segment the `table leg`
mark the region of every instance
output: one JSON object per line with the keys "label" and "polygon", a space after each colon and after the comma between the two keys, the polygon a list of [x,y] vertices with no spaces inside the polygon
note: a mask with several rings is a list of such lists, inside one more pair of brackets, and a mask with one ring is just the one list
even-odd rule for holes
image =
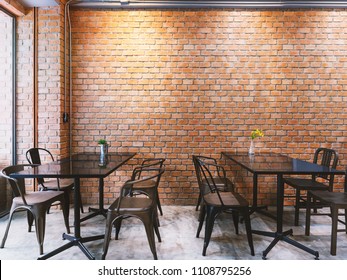
{"label": "table leg", "polygon": [[93,236],[84,238],[81,237],[80,226],[80,203],[79,199],[80,187],[80,179],[75,177],[74,188],[75,186],[74,197],[74,235],[63,234],[63,240],[69,240],[70,242],[38,258],[38,260],[44,260],[56,255],[61,252],[65,251],[73,246],[78,246],[81,250],[87,257],[89,259],[93,260],[95,258],[83,244],[83,243],[100,239],[104,239],[104,235]]}
{"label": "table leg", "polygon": [[89,208],[89,212],[93,212],[79,220],[82,222],[86,220],[99,215],[103,215],[105,218],[107,215],[107,209],[104,208],[104,182],[103,178],[100,178],[99,181],[99,208]]}
{"label": "table leg", "polygon": [[265,211],[263,211],[263,209],[267,210],[267,206],[266,205],[258,206],[257,199],[258,201],[258,195],[257,197],[258,189],[258,175],[257,173],[253,173],[253,201],[251,206],[250,207],[250,214],[257,212],[276,220],[276,217]]}
{"label": "table leg", "polygon": [[259,231],[253,230],[252,233],[266,236],[275,238],[270,244],[263,252],[263,259],[266,259],[266,256],[279,241],[283,241],[309,253],[315,256],[315,259],[319,259],[319,252],[311,249],[296,241],[289,238],[288,236],[292,235],[293,233],[292,229],[286,230],[288,231],[283,232],[283,210],[284,190],[283,175],[278,173],[277,178],[277,228],[276,232],[269,232]]}

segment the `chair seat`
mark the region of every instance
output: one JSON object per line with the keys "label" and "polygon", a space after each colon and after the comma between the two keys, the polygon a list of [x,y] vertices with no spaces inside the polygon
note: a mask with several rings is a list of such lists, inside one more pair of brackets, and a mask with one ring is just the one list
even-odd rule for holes
{"label": "chair seat", "polygon": [[302,190],[316,189],[319,190],[328,190],[329,188],[329,186],[325,184],[320,182],[314,181],[312,179],[294,178],[284,178],[284,182],[294,188],[298,188]]}
{"label": "chair seat", "polygon": [[[64,194],[64,192],[60,191],[46,191],[44,192],[36,192],[25,194],[24,196],[28,205],[31,205],[40,203],[44,202],[49,201],[52,199],[54,199],[59,196]],[[14,197],[12,202],[18,206],[21,205],[24,205],[23,201],[21,197]]]}
{"label": "chair seat", "polygon": [[[234,185],[227,177],[226,180],[222,179],[217,177],[218,178],[213,178],[213,180],[217,188],[222,191],[233,191]],[[202,180],[202,184],[208,187],[209,183],[211,186],[212,182],[212,179],[210,178],[206,179],[208,180],[204,179]],[[226,182],[226,186],[225,184]]]}
{"label": "chair seat", "polygon": [[[247,200],[237,193],[227,192],[221,192],[219,193],[224,204],[224,206],[229,207],[234,207],[232,208],[239,207],[247,207],[249,204]],[[207,204],[215,206],[221,206],[221,203],[217,193],[209,193],[204,196],[204,199]]]}
{"label": "chair seat", "polygon": [[132,186],[134,190],[139,189],[145,189],[152,188],[156,187],[156,181],[152,180],[148,180],[150,181],[145,181],[138,183],[136,183]]}
{"label": "chair seat", "polygon": [[[310,223],[311,215],[327,215],[331,217],[331,236],[330,255],[336,255],[337,247],[337,232],[343,232],[347,234],[347,193],[338,192],[320,191],[309,191],[307,195],[308,199],[308,204],[306,212],[306,218],[305,235],[308,236],[310,235]],[[315,200],[317,200],[330,208],[329,213],[312,213],[312,209],[315,205]],[[344,214],[345,219],[344,221],[339,219],[339,209],[344,209]],[[339,228],[339,222],[343,223],[345,228]]]}
{"label": "chair seat", "polygon": [[347,209],[347,193],[330,192],[326,191],[312,191],[310,192],[313,197],[327,204],[333,204],[339,208],[346,209]]}
{"label": "chair seat", "polygon": [[[152,197],[154,196],[157,191],[156,186],[156,182],[153,180],[148,180],[150,181],[145,181],[138,183],[136,183],[131,186],[133,196],[134,195],[143,194],[151,198]],[[123,188],[123,196],[125,196],[129,195],[130,186]]]}
{"label": "chair seat", "polygon": [[[74,180],[72,179],[66,178],[68,179],[59,179],[59,183],[60,189],[61,190],[72,188],[74,184]],[[58,183],[56,179],[51,179],[53,180],[45,180],[44,184],[45,188],[49,189],[50,190],[58,190]]]}
{"label": "chair seat", "polygon": [[[146,197],[122,197],[120,208],[120,213],[124,212],[128,212],[135,211],[133,212],[140,211],[145,211],[151,208],[153,203],[152,200]],[[111,205],[109,208],[110,211],[114,211],[118,208],[119,198],[117,198]]]}

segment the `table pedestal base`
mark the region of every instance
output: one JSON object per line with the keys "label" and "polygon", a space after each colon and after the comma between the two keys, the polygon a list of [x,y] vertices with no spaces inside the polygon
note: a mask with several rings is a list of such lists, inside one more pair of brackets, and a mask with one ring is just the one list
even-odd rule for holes
{"label": "table pedestal base", "polygon": [[265,205],[261,205],[263,206],[250,206],[250,215],[256,212],[266,216],[274,220],[276,220],[276,216],[273,215],[263,210],[268,210],[268,207]]}
{"label": "table pedestal base", "polygon": [[[273,215],[263,210],[267,210],[269,208],[265,205],[261,205],[263,206],[249,206],[249,211],[250,215],[257,212],[274,220],[276,220],[276,217]],[[240,220],[241,223],[243,223],[244,219],[243,220],[243,216]]]}
{"label": "table pedestal base", "polygon": [[89,237],[84,238],[80,237],[79,238],[74,236],[68,235],[64,233],[62,237],[64,241],[65,240],[69,240],[70,242],[38,258],[38,260],[45,260],[51,257],[56,255],[61,252],[65,251],[73,246],[78,246],[81,250],[87,257],[87,258],[91,260],[95,260],[95,258],[83,244],[83,243],[101,239],[103,239],[105,235],[101,235]]}
{"label": "table pedestal base", "polygon": [[107,216],[107,212],[108,210],[104,208],[104,200],[103,202],[104,196],[104,182],[103,178],[100,178],[99,181],[99,208],[90,208],[89,206],[89,212],[94,212],[84,217],[81,220],[80,218],[80,222],[82,222],[86,220],[96,216],[101,215],[105,217]]}
{"label": "table pedestal base", "polygon": [[252,233],[260,235],[268,236],[269,237],[273,237],[274,239],[267,248],[267,249],[263,251],[263,256],[261,257],[265,260],[267,255],[271,250],[279,241],[283,241],[288,243],[302,250],[315,256],[315,259],[318,260],[319,258],[319,252],[311,249],[294,240],[289,238],[288,235],[293,235],[293,230],[291,229],[281,233],[277,232],[268,232],[262,231],[252,230]]}
{"label": "table pedestal base", "polygon": [[92,213],[91,213],[84,217],[80,219],[80,222],[82,222],[93,217],[100,215],[104,216],[106,219],[107,215],[107,211],[109,210],[101,208],[100,209],[94,208],[89,207],[89,212],[94,212]]}

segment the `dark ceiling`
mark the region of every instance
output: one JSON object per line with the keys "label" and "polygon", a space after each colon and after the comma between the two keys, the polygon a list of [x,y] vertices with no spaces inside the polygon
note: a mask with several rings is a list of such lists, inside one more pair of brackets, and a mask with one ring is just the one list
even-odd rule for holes
{"label": "dark ceiling", "polygon": [[223,0],[216,1],[204,0],[137,0],[117,0],[119,1],[111,0],[72,0],[70,5],[75,7],[104,8],[126,9],[129,8],[226,8],[230,7],[237,8],[347,8],[347,0],[342,1],[312,0],[304,0],[300,1],[294,0],[275,0],[271,1],[267,0],[249,1]]}
{"label": "dark ceiling", "polygon": [[[304,0],[300,1],[294,0],[259,0],[251,1],[221,0],[213,1],[209,0],[71,0],[67,2],[71,7],[94,8],[110,8],[117,9],[140,8],[347,8],[347,0],[334,1],[330,0]],[[26,8],[50,6],[56,6],[61,1],[57,0],[16,0]]]}

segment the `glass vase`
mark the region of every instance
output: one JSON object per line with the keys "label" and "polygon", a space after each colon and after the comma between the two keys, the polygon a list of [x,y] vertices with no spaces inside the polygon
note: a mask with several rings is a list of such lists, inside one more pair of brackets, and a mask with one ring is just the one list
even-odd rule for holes
{"label": "glass vase", "polygon": [[106,166],[107,162],[108,146],[107,144],[103,144],[101,145],[100,146],[100,160],[99,165],[102,166]]}
{"label": "glass vase", "polygon": [[248,153],[250,155],[254,155],[255,154],[254,147],[254,143],[253,138],[250,143],[250,145]]}

